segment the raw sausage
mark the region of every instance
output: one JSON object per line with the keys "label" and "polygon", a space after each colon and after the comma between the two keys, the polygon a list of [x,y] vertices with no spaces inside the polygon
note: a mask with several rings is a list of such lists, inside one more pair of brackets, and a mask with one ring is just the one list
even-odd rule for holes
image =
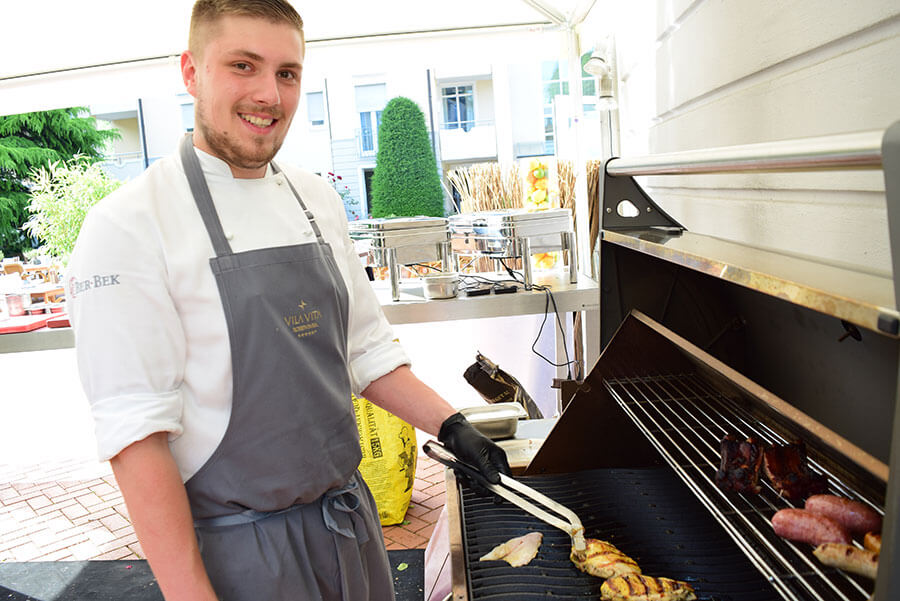
{"label": "raw sausage", "polygon": [[880,531],[882,523],[882,518],[877,512],[864,503],[828,494],[811,495],[806,501],[805,510],[825,516],[838,522],[852,534],[860,535],[872,531]]}
{"label": "raw sausage", "polygon": [[873,532],[869,532],[865,534],[865,535],[863,544],[865,548],[876,553],[880,553],[881,547],[881,535],[877,533]]}
{"label": "raw sausage", "polygon": [[817,546],[813,553],[823,564],[875,579],[878,566],[878,553],[865,549],[861,549],[851,545],[832,543],[828,543]]}
{"label": "raw sausage", "polygon": [[834,542],[848,544],[852,541],[849,533],[837,522],[828,517],[800,509],[786,508],[775,513],[771,521],[776,534],[790,540],[809,543],[813,545],[819,545],[823,543]]}

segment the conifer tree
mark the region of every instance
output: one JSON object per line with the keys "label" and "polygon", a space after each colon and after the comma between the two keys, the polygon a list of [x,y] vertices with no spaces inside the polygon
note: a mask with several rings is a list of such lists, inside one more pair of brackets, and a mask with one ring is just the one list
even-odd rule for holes
{"label": "conifer tree", "polygon": [[31,241],[20,228],[29,217],[26,209],[29,199],[29,172],[38,167],[47,167],[54,161],[68,161],[78,154],[93,162],[100,161],[105,141],[119,137],[117,130],[98,130],[94,117],[81,116],[88,111],[84,106],[0,117],[0,250],[6,256],[16,255],[31,247]]}
{"label": "conifer tree", "polygon": [[372,182],[372,204],[370,212],[373,217],[402,216],[444,216],[443,193],[433,151],[428,136],[423,113],[415,102],[405,97],[396,97],[388,102],[383,112],[378,134],[378,152]]}

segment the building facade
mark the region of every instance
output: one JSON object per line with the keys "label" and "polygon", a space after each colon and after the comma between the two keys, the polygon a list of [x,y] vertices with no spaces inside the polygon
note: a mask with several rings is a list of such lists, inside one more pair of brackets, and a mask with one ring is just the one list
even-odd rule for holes
{"label": "building facade", "polygon": [[[505,164],[531,157],[554,154],[569,117],[559,109],[569,91],[568,64],[561,56],[559,31],[537,26],[512,26],[425,34],[406,34],[308,43],[304,67],[302,97],[290,131],[276,160],[291,162],[327,177],[331,173],[351,219],[367,217],[371,196],[371,179],[376,163],[380,117],[387,102],[398,95],[410,98],[422,109],[439,169],[443,174],[452,169],[478,162],[495,161]],[[155,160],[172,152],[180,136],[193,129],[193,99],[187,94],[140,99],[131,104],[90,107],[97,118],[120,130],[124,136],[110,147],[109,172],[119,179],[134,177]],[[581,71],[586,126],[597,134],[588,139],[588,152],[600,154],[600,116],[595,109],[597,84],[593,77]],[[448,193],[446,211],[453,211]]]}

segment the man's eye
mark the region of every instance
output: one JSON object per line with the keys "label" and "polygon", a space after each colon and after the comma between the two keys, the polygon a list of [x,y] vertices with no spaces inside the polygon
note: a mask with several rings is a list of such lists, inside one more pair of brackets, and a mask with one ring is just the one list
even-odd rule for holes
{"label": "man's eye", "polygon": [[250,69],[250,65],[246,63],[241,62],[233,64],[235,65],[233,66],[239,70],[248,70]]}
{"label": "man's eye", "polygon": [[279,76],[283,79],[289,80],[293,80],[296,79],[296,75],[291,71],[281,71],[280,73],[279,71]]}

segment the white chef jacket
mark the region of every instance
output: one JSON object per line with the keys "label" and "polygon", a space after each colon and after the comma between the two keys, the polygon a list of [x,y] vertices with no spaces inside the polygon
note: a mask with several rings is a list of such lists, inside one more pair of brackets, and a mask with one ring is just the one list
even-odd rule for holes
{"label": "white chef jacket", "polygon": [[[141,176],[100,201],[87,215],[66,273],[67,301],[75,336],[80,376],[93,413],[100,460],[108,460],[130,444],[158,431],[168,432],[171,450],[185,482],[204,464],[224,437],[232,404],[232,366],[225,315],[209,261],[215,255],[177,154],[153,163]],[[271,167],[262,179],[234,179],[226,162],[196,150],[222,225],[234,252],[316,241],[314,232],[284,178],[288,177],[316,219],[325,240],[329,243],[349,294],[349,366],[335,365],[334,370],[349,369],[353,391],[359,393],[375,379],[410,361],[395,339],[348,236],[346,218],[339,196],[324,179],[299,168],[279,164],[284,173],[274,174]]]}

